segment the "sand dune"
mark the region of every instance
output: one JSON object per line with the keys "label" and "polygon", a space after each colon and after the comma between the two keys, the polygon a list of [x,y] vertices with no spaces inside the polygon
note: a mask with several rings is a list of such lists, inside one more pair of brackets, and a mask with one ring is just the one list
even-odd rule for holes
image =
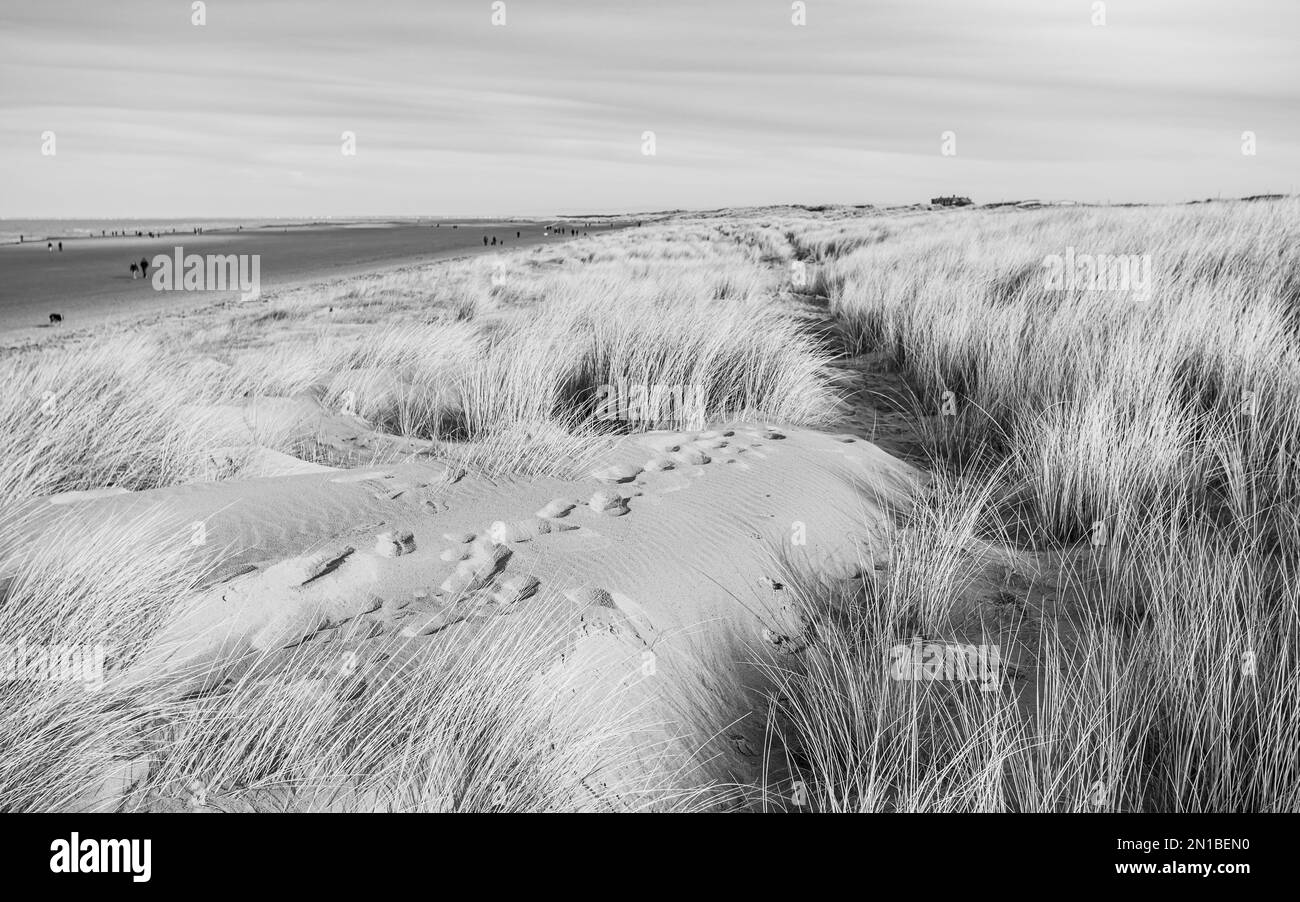
{"label": "sand dune", "polygon": [[215,583],[195,596],[128,670],[109,676],[108,688],[126,690],[150,684],[175,696],[214,691],[255,667],[275,671],[267,656],[309,642],[394,666],[429,643],[458,642],[485,619],[508,615],[548,592],[569,599],[578,623],[571,667],[586,680],[625,681],[634,678],[650,653],[661,663],[640,701],[643,720],[679,740],[704,744],[708,736],[680,736],[666,724],[693,693],[699,674],[684,662],[731,655],[736,637],[788,652],[804,627],[775,588],[783,560],[853,580],[878,557],[890,510],[905,504],[918,473],[866,441],[809,431],[736,422],[698,433],[659,432],[627,437],[584,479],[485,480],[470,475],[450,482],[445,463],[417,463],[349,471],[327,470],[109,496],[50,508],[41,528],[69,537],[81,522],[128,519],[149,509],[173,520],[182,539],[200,522]]}

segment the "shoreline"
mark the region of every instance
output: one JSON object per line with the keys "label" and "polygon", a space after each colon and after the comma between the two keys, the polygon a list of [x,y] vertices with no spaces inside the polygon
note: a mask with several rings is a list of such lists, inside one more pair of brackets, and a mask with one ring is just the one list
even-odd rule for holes
{"label": "shoreline", "polygon": [[[555,233],[550,222],[482,221],[475,224],[459,223],[362,227],[344,225],[284,227],[143,238],[122,237],[64,240],[64,251],[49,251],[35,242],[0,247],[6,278],[0,285],[0,340],[5,348],[41,344],[51,333],[102,327],[169,310],[191,312],[239,295],[237,291],[156,292],[149,277],[132,279],[127,264],[142,258],[153,260],[158,254],[173,255],[178,247],[186,253],[259,257],[261,295],[266,296],[284,288],[492,252],[530,249],[571,240],[577,236]],[[620,224],[594,224],[585,234],[598,234],[626,227]],[[49,315],[58,314],[63,322],[52,326]]]}
{"label": "shoreline", "polygon": [[[219,224],[209,229],[196,220],[185,228],[115,230],[106,234],[83,233],[43,234],[23,234],[23,241],[0,237],[0,248],[34,245],[42,243],[116,239],[147,239],[151,230],[156,239],[174,236],[195,235],[230,236],[249,233],[317,229],[389,229],[418,227],[461,226],[479,228],[488,225],[534,225],[550,223],[583,221],[607,228],[617,221],[635,220],[636,216],[620,215],[603,215],[579,216],[559,215],[547,218],[503,219],[488,217],[340,219],[334,220],[287,220],[282,222],[252,218],[244,220],[208,220]],[[9,232],[5,227],[7,222],[53,222],[58,220],[0,220],[0,236]],[[70,223],[88,223],[96,220],[72,218],[65,220]],[[120,225],[134,221],[106,219],[102,222]],[[133,220],[137,222],[156,223],[160,220]]]}
{"label": "shoreline", "polygon": [[[7,355],[48,348],[61,343],[75,343],[94,336],[96,326],[118,330],[151,327],[167,319],[206,315],[224,308],[247,304],[269,304],[283,294],[318,286],[324,288],[341,281],[369,276],[381,277],[418,269],[426,265],[448,264],[471,259],[493,249],[489,248],[478,251],[472,250],[452,256],[436,256],[375,267],[356,268],[310,276],[276,285],[255,298],[243,299],[239,290],[185,292],[181,291],[158,291],[159,296],[180,295],[194,299],[190,304],[154,309],[140,309],[99,318],[95,322],[69,328],[57,328],[45,325],[18,330],[0,329],[0,358]],[[12,339],[22,335],[26,340],[20,343]]]}

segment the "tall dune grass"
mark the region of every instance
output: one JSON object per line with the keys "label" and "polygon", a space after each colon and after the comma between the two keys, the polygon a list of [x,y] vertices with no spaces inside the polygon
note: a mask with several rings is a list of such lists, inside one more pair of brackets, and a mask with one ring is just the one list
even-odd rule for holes
{"label": "tall dune grass", "polygon": [[[801,238],[804,250],[823,262],[831,312],[849,337],[850,351],[882,349],[905,371],[932,414],[950,397],[957,411],[945,424],[961,436],[950,456],[1012,458],[1033,495],[1040,519],[1057,536],[1077,534],[1126,499],[1146,504],[1176,494],[1195,497],[1223,478],[1220,460],[1228,452],[1259,491],[1287,496],[1296,486],[1295,446],[1300,435],[1300,359],[1295,326],[1300,227],[1296,201],[1262,205],[1239,204],[1202,208],[973,214],[896,222],[891,237],[835,255],[835,242]],[[1043,260],[1069,247],[1081,254],[1150,254],[1155,281],[1150,292],[1051,290],[1044,277]],[[879,226],[864,222],[862,232],[875,235]]]}
{"label": "tall dune grass", "polygon": [[[618,432],[684,423],[601,419],[598,402],[605,385],[700,386],[689,420],[749,417],[817,426],[834,422],[841,408],[835,356],[881,351],[908,379],[922,405],[917,428],[934,449],[934,484],[900,522],[881,569],[855,585],[790,574],[785,587],[813,629],[800,653],[758,660],[764,697],[721,677],[727,718],[744,706],[769,719],[768,778],[753,785],[685,787],[680,774],[720,776],[669,757],[647,771],[619,699],[571,697],[554,678],[557,628],[545,618],[503,618],[428,657],[339,670],[337,649],[308,644],[261,661],[218,696],[177,699],[166,685],[96,693],[65,684],[6,684],[0,724],[0,810],[71,808],[106,790],[114,805],[194,807],[194,792],[218,806],[402,810],[687,809],[742,795],[764,810],[939,811],[1282,811],[1300,806],[1300,594],[1300,337],[1300,208],[1289,202],[1172,208],[927,212],[771,210],[678,220],[542,250],[297,291],[264,308],[232,311],[199,334],[97,338],[73,349],[29,352],[0,361],[8,390],[0,400],[0,639],[90,644],[110,638],[122,667],[203,576],[165,523],[104,524],[102,534],[24,543],[16,514],[52,492],[113,486],[138,490],[216,477],[204,465],[215,438],[194,405],[245,405],[267,396],[304,395],[357,429],[413,437],[456,466],[493,475],[570,475]],[[996,692],[954,682],[894,680],[888,650],[912,639],[993,643],[1007,652]],[[1155,280],[1149,293],[1048,289],[1042,260],[1065,251],[1151,255]],[[987,591],[995,559],[1037,568],[1050,585],[1051,610],[1007,624],[994,617]],[[641,775],[609,793],[601,774]],[[808,284],[791,284],[792,261],[812,268]],[[1026,601],[1010,585],[996,601]]]}
{"label": "tall dune grass", "polygon": [[[1131,537],[1117,561],[1106,550],[1090,551],[1064,577],[1058,597],[1072,600],[1063,619],[976,628],[954,622],[952,601],[974,582],[981,568],[971,564],[997,520],[991,485],[974,497],[968,479],[945,480],[904,533],[895,536],[884,572],[848,589],[792,576],[786,587],[817,631],[805,654],[765,666],[770,682],[769,781],[756,789],[766,810],[1133,812],[1293,811],[1300,802],[1300,770],[1293,751],[1300,746],[1300,628],[1294,571],[1280,570],[1265,552],[1203,523],[1183,531],[1150,528]],[[981,691],[979,681],[898,680],[888,652],[919,637],[925,641],[997,646],[1003,657],[995,691]]]}
{"label": "tall dune grass", "polygon": [[[997,810],[1280,811],[1300,804],[1300,721],[1295,717],[1300,658],[1296,584],[1300,574],[1296,490],[1300,413],[1300,347],[1296,327],[1300,209],[1290,201],[1181,208],[905,216],[891,220],[792,226],[785,231],[792,255],[811,261],[849,353],[884,351],[922,397],[935,463],[961,491],[948,499],[969,529],[964,553],[930,517],[919,525],[948,567],[901,568],[845,618],[826,627],[806,658],[784,670],[773,703],[819,806],[839,810]],[[1029,682],[990,696],[950,683],[894,683],[883,674],[879,650],[923,623],[903,612],[936,608],[931,598],[953,598],[953,568],[990,538],[1081,563],[1061,571],[1065,621],[1043,625]],[[1155,278],[1150,293],[1048,289],[1042,262],[1069,247],[1080,253],[1151,254]],[[930,617],[923,628],[951,637],[958,627]],[[816,586],[803,589],[810,611],[825,604]]]}

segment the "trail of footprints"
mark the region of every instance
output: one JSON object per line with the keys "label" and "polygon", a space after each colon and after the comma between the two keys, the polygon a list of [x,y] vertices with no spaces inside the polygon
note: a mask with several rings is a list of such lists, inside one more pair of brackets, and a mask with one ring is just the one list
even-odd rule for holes
{"label": "trail of footprints", "polygon": [[[591,474],[598,486],[587,498],[554,498],[526,519],[494,522],[477,532],[457,531],[442,534],[447,545],[436,557],[453,568],[435,589],[417,589],[407,598],[381,597],[371,591],[385,562],[419,552],[416,534],[395,528],[374,535],[370,549],[359,541],[277,562],[263,571],[246,565],[222,576],[221,586],[246,585],[242,591],[258,594],[290,592],[315,608],[304,618],[292,612],[287,620],[268,622],[252,640],[254,647],[289,649],[306,643],[331,643],[329,651],[320,646],[320,660],[344,678],[339,687],[342,702],[361,696],[398,650],[390,646],[356,654],[360,643],[385,637],[409,640],[436,633],[466,620],[508,614],[537,593],[542,585],[536,573],[511,573],[512,546],[581,528],[574,513],[589,518],[626,516],[653,474],[718,462],[736,465],[746,454],[763,458],[762,443],[786,438],[778,429],[739,430],[749,443],[742,443],[734,429],[693,434],[650,434],[640,440],[654,452],[642,465],[615,464]],[[653,627],[636,603],[600,586],[583,585],[562,591],[579,611],[579,638],[602,635],[643,647],[652,645]],[[807,645],[813,625],[784,599],[778,605],[782,617],[762,634],[780,652],[795,652]],[[418,497],[430,483],[401,484],[380,469],[341,474],[331,481],[360,483],[377,499],[394,500],[408,493]],[[779,600],[784,596],[783,584],[764,576],[759,582]],[[424,513],[442,514],[447,504],[432,499],[423,501]]]}
{"label": "trail of footprints", "polygon": [[[437,557],[454,568],[433,590],[416,590],[412,597],[368,604],[326,624],[300,641],[365,640],[396,630],[406,640],[435,634],[455,624],[509,613],[540,590],[540,578],[534,573],[511,573],[512,546],[582,528],[574,514],[580,510],[586,517],[622,517],[630,514],[632,500],[642,495],[646,475],[718,463],[734,464],[745,454],[764,456],[758,449],[766,441],[778,441],[786,437],[778,429],[764,427],[740,431],[744,444],[733,429],[692,433],[651,433],[639,438],[653,453],[642,465],[616,464],[595,471],[591,477],[601,486],[584,498],[554,498],[526,519],[493,522],[477,532],[453,531],[441,535],[447,544]],[[622,609],[609,589],[582,585],[562,592],[580,611],[580,636],[607,634],[643,646],[647,641],[648,624],[640,625]],[[390,531],[376,535],[373,551],[380,558],[395,558],[417,551],[416,537],[410,532]],[[386,473],[371,471],[337,477],[334,481],[363,482],[372,486],[375,497],[398,498],[406,489],[385,487]]]}
{"label": "trail of footprints", "polygon": [[[448,601],[432,612],[414,604],[415,612],[403,618],[402,634],[408,638],[430,634],[462,620],[510,612],[519,603],[536,594],[541,582],[535,574],[508,575],[512,545],[533,541],[541,537],[581,529],[573,515],[583,507],[590,516],[622,517],[630,513],[632,500],[642,494],[637,481],[642,475],[711,463],[710,452],[726,454],[729,462],[756,445],[733,445],[734,429],[693,434],[665,434],[648,436],[644,441],[656,454],[641,465],[615,464],[596,471],[591,477],[602,486],[585,498],[554,498],[527,519],[494,522],[479,533],[451,532],[442,537],[451,544],[438,555],[442,561],[455,564],[455,570],[440,583],[436,595]],[[563,592],[579,609],[582,634],[606,632],[637,642],[644,642],[644,637],[607,589],[587,585]],[[784,438],[776,429],[749,434],[753,438]]]}

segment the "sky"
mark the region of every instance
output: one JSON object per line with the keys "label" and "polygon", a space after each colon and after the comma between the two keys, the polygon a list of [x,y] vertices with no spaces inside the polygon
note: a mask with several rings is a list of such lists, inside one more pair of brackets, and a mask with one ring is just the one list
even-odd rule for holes
{"label": "sky", "polygon": [[[1275,0],[803,0],[803,18],[791,0],[208,0],[199,26],[191,0],[4,0],[0,7],[0,218],[143,217],[505,216],[694,209],[788,203],[903,204],[953,192],[984,202],[1033,198],[1093,202],[1169,202],[1297,190],[1300,167],[1300,2]],[[1255,154],[1243,154],[1243,132],[1254,133]],[[344,132],[355,134],[355,154],[344,153]]]}

